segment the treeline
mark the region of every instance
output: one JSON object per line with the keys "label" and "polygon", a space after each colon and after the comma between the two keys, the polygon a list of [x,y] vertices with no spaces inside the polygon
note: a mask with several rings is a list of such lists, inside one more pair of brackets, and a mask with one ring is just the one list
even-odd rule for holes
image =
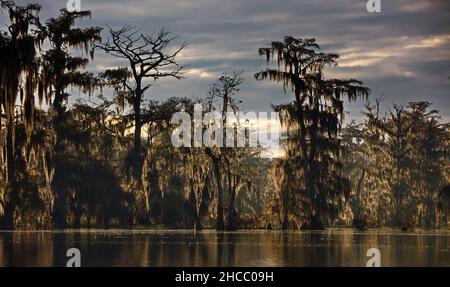
{"label": "treeline", "polygon": [[441,121],[437,110],[433,110],[429,102],[412,102],[405,106],[394,105],[386,115],[380,115],[379,109],[380,101],[373,105],[367,104],[364,122],[359,124],[352,122],[342,131],[342,140],[345,151],[345,158],[344,163],[346,176],[351,180],[353,193],[351,204],[354,222],[357,227],[376,226],[399,226],[403,229],[412,229],[417,226],[431,228],[443,227],[448,224],[450,190],[449,186],[449,131],[450,125]]}
{"label": "treeline", "polygon": [[[201,104],[204,112],[220,112],[226,125],[226,112],[240,112],[239,90],[244,80],[240,73],[223,74],[202,99],[179,98],[157,101],[150,96],[152,85],[165,77],[182,81],[184,68],[178,61],[180,53],[188,44],[176,45],[176,37],[166,30],[151,34],[143,34],[137,29],[126,26],[118,30],[108,28],[103,38],[99,27],[77,28],[76,21],[92,15],[88,11],[70,12],[64,10],[56,17],[40,22],[40,5],[19,6],[12,1],[0,0],[2,16],[9,14],[8,30],[0,32],[0,229],[67,228],[125,226],[159,226],[200,229],[206,227],[231,230],[239,228],[294,228],[321,229],[332,225],[355,226],[360,228],[380,226],[415,227],[440,227],[447,224],[450,210],[448,128],[439,118],[436,111],[429,111],[429,103],[412,103],[406,107],[395,106],[389,115],[379,115],[378,108],[368,105],[364,123],[343,126],[344,97],[350,100],[367,99],[371,91],[356,80],[325,79],[323,68],[337,63],[338,55],[324,53],[314,39],[297,39],[289,36],[258,51],[267,61],[268,69],[255,74],[257,80],[275,81],[292,94],[293,101],[275,107],[285,131],[283,141],[286,156],[276,159],[263,158],[264,148],[175,148],[171,142],[172,131],[171,116],[178,111],[194,113],[194,104]],[[104,53],[123,62],[124,66],[94,74],[84,70],[96,53]]]}

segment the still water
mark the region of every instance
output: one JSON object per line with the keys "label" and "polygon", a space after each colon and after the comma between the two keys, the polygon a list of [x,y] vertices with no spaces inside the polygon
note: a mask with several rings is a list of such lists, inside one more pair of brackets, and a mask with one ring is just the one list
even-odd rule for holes
{"label": "still water", "polygon": [[369,248],[378,248],[381,252],[381,266],[450,266],[450,231],[418,231],[414,233],[407,233],[391,230],[373,230],[364,232],[348,229],[332,229],[321,232],[242,231],[236,232],[224,232],[206,231],[198,232],[182,230],[96,230],[85,230],[26,232],[0,232],[0,266],[65,266],[67,261],[66,252],[69,248],[75,247],[81,251],[81,266],[172,266],[177,267],[196,266],[364,266],[369,258],[365,255]]}

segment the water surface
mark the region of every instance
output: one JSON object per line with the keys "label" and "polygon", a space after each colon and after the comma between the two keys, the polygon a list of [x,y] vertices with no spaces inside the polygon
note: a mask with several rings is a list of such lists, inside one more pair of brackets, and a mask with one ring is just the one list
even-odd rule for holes
{"label": "water surface", "polygon": [[81,251],[82,266],[172,266],[177,267],[194,266],[365,266],[368,259],[365,254],[369,248],[378,248],[381,252],[381,266],[450,266],[450,231],[420,231],[413,233],[407,233],[391,230],[374,230],[362,232],[350,229],[331,229],[319,232],[291,231],[287,232],[277,231],[254,231],[222,232],[208,231],[196,232],[189,230],[91,230],[20,232],[0,232],[0,266],[65,266],[67,260],[66,253],[68,249],[74,247]]}

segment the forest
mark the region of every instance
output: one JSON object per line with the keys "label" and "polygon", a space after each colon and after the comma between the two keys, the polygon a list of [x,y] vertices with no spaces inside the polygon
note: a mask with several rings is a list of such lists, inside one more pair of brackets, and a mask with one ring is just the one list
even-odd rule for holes
{"label": "forest", "polygon": [[[323,51],[315,39],[280,35],[280,40],[255,49],[255,57],[267,63],[267,70],[253,71],[256,81],[274,83],[289,102],[271,107],[281,116],[283,157],[267,157],[263,147],[232,148],[222,147],[174,147],[171,142],[172,131],[171,116],[181,110],[193,113],[195,104],[201,104],[204,112],[215,111],[223,114],[241,111],[240,91],[245,82],[241,72],[224,71],[202,98],[182,97],[156,100],[152,88],[155,82],[170,85],[170,81],[187,81],[181,55],[188,43],[177,44],[177,37],[166,29],[147,35],[131,25],[116,29],[109,27],[77,27],[77,20],[91,17],[91,12],[61,10],[59,15],[44,21],[39,16],[41,8],[38,4],[19,5],[9,0],[0,0],[0,17],[9,23],[0,30],[0,230],[22,229],[107,228],[119,227],[235,230],[242,229],[322,230],[331,227],[352,227],[360,229],[390,227],[403,230],[447,228],[450,220],[450,192],[449,135],[450,127],[428,101],[412,102],[405,105],[392,104],[386,113],[379,107],[386,104],[359,80],[327,78],[326,69],[339,63],[339,55]],[[121,61],[127,65],[94,73],[85,69],[99,53]],[[363,121],[345,120],[344,101],[359,101],[365,103]]]}

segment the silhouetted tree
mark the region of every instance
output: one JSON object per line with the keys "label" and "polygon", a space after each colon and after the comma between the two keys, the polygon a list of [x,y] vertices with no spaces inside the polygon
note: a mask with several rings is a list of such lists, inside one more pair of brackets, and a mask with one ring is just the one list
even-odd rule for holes
{"label": "silhouetted tree", "polygon": [[315,39],[297,39],[287,35],[283,42],[272,42],[268,48],[259,48],[259,54],[265,57],[268,64],[274,59],[277,63],[278,69],[268,69],[254,75],[258,81],[267,79],[281,83],[285,89],[290,88],[296,100],[290,103],[274,107],[280,114],[282,124],[289,127],[290,133],[287,140],[287,155],[297,172],[303,172],[294,182],[297,186],[301,177],[305,187],[303,195],[304,212],[307,218],[304,227],[314,229],[324,229],[323,221],[335,217],[344,196],[348,195],[349,189],[347,180],[341,176],[339,159],[340,153],[340,144],[338,135],[344,115],[343,99],[345,95],[350,100],[355,100],[360,97],[364,98],[368,96],[369,92],[368,88],[363,87],[361,82],[356,80],[324,79],[323,69],[328,66],[337,64],[338,55],[322,52]]}
{"label": "silhouetted tree", "polygon": [[116,90],[121,92],[119,95],[124,103],[130,104],[133,110],[134,122],[133,173],[136,181],[141,183],[141,173],[144,154],[142,150],[142,127],[144,124],[142,117],[142,106],[145,93],[153,84],[153,82],[162,78],[172,78],[179,79],[183,76],[182,71],[183,67],[175,59],[186,46],[184,42],[179,48],[174,51],[169,50],[170,46],[177,37],[172,37],[170,32],[163,30],[156,34],[143,34],[137,29],[129,26],[125,26],[118,30],[109,29],[109,38],[105,43],[96,46],[109,54],[128,62],[129,67],[106,71],[105,75],[116,84]]}
{"label": "silhouetted tree", "polygon": [[[15,139],[15,123],[17,115],[24,124],[24,128],[28,142],[33,127],[34,105],[34,92],[36,87],[38,66],[36,55],[35,35],[30,34],[31,26],[39,26],[39,21],[38,14],[40,10],[40,6],[36,4],[30,4],[26,6],[18,6],[12,1],[1,0],[0,3],[0,9],[7,9],[10,17],[10,23],[8,27],[8,32],[0,31],[0,114],[6,118],[6,138],[1,140],[0,147],[5,149],[6,159],[6,170],[7,172],[5,177],[8,191],[4,209],[5,214],[0,223],[1,228],[14,228],[14,212],[17,206],[19,198],[19,192],[17,178],[17,167],[21,151],[14,139]],[[16,109],[16,104],[20,95],[22,113],[18,113]]]}
{"label": "silhouetted tree", "polygon": [[39,30],[39,41],[42,47],[47,42],[50,48],[42,52],[42,69],[39,84],[39,97],[45,96],[46,101],[52,106],[54,112],[53,125],[56,136],[56,141],[53,162],[55,173],[52,184],[55,197],[53,216],[55,227],[65,227],[67,223],[67,194],[64,188],[68,174],[64,174],[64,160],[67,156],[67,146],[70,136],[71,127],[67,117],[67,102],[70,95],[67,90],[68,86],[80,88],[83,92],[90,93],[98,82],[92,73],[79,71],[88,64],[89,59],[83,56],[79,57],[73,56],[71,49],[81,49],[93,59],[93,50],[90,50],[92,43],[101,41],[100,33],[101,28],[97,27],[79,28],[74,27],[76,21],[91,15],[91,11],[69,12],[63,8],[59,17],[49,19]]}

